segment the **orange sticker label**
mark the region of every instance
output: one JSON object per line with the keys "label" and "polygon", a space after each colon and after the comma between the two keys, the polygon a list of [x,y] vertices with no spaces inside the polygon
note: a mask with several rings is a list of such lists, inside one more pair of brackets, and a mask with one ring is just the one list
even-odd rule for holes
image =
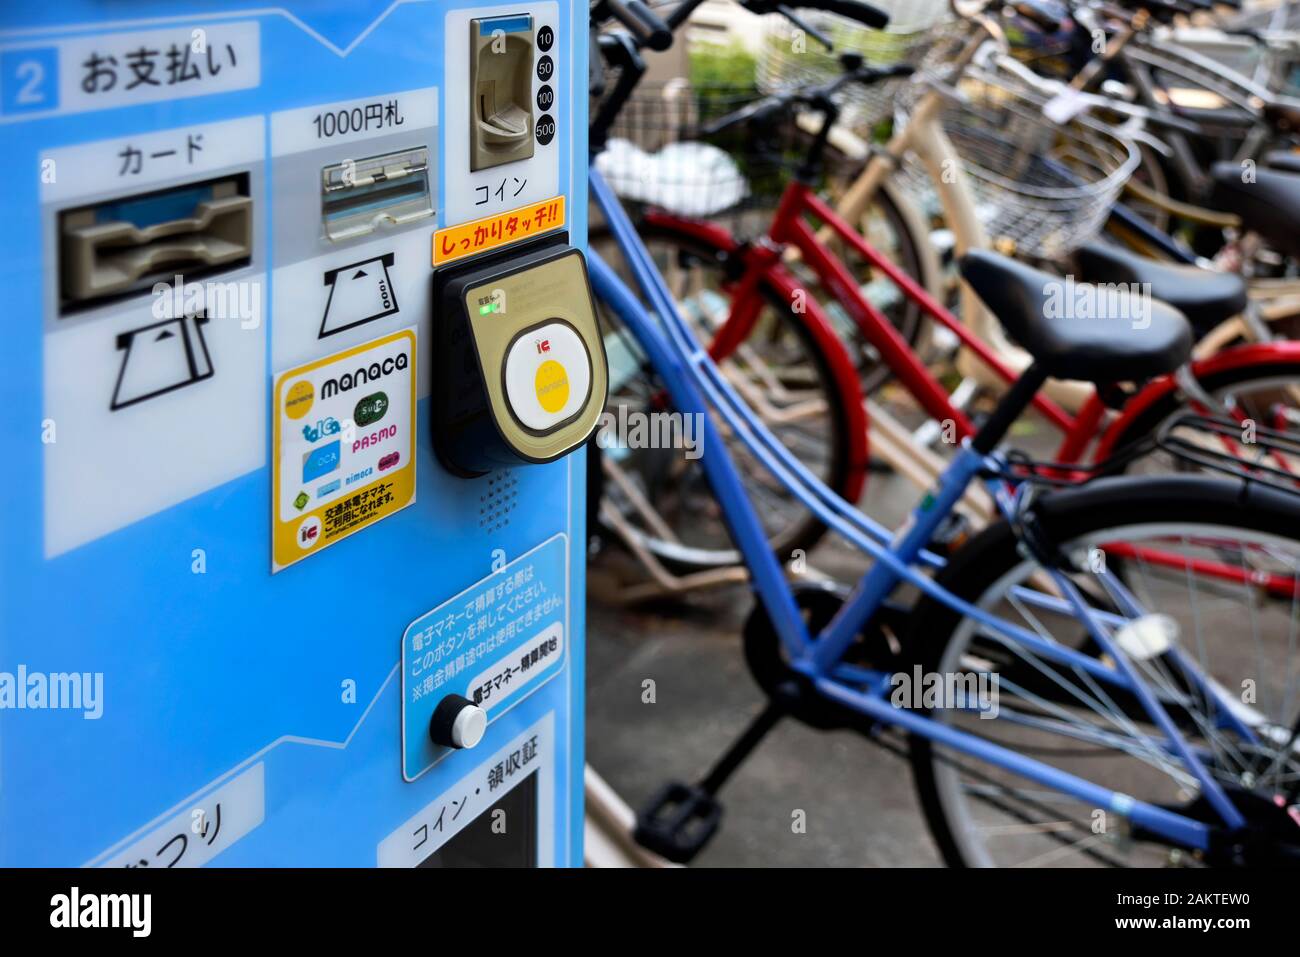
{"label": "orange sticker label", "polygon": [[436,266],[494,249],[562,227],[565,222],[564,196],[557,197],[507,212],[436,231],[433,237],[432,264]]}

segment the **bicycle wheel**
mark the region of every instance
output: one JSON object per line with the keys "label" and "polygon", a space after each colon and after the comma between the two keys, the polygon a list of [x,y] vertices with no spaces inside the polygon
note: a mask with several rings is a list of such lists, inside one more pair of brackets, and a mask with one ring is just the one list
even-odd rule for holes
{"label": "bicycle wheel", "polygon": [[[1161,630],[1169,644],[1231,702],[1231,709],[1256,735],[1253,744],[1223,729],[1218,714],[1165,647],[1133,632],[1116,638],[1143,679],[1164,699],[1173,722],[1252,827],[1269,836],[1265,846],[1250,847],[1249,856],[1300,851],[1300,830],[1290,814],[1300,797],[1300,753],[1294,745],[1300,699],[1297,627],[1300,610],[1300,509],[1296,498],[1267,488],[1195,475],[1155,479],[1112,479],[1043,497],[1035,510],[1042,536],[1081,569],[1103,569],[1106,555],[1129,549],[1127,585]],[[1183,763],[1158,742],[1164,737],[1132,695],[989,634],[984,627],[931,599],[919,606],[910,651],[923,673],[943,676],[996,675],[996,716],[991,720],[950,707],[930,711],[933,718],[1121,793],[1213,824],[1218,822]],[[1132,826],[1113,808],[1098,808],[944,745],[914,735],[911,756],[918,793],[934,838],[947,863],[956,866],[1138,866],[1215,863]],[[946,588],[979,607],[1051,640],[1101,657],[1079,619],[1034,606],[1018,588],[1038,590],[1042,566],[1024,556],[1010,527],[1000,522],[963,547],[937,578]],[[1100,575],[1077,570],[1068,576],[1097,609],[1115,612]],[[1254,583],[1261,574],[1288,581],[1287,598]],[[1235,565],[1240,578],[1219,574]]]}
{"label": "bicycle wheel", "polygon": [[[802,318],[774,289],[764,288],[765,305],[750,339],[719,366],[725,376],[780,441],[821,481],[841,495],[852,495],[856,483],[848,420],[829,362]],[[617,530],[603,517],[599,526],[605,534],[632,535],[671,570],[685,572],[742,563],[699,461],[682,448],[615,441],[600,449],[605,471],[604,501],[618,513]],[[641,236],[688,320],[706,343],[726,316],[729,300],[721,289],[722,251],[645,229]],[[754,456],[719,416],[713,417],[777,557],[788,562],[797,550],[810,550],[827,530]],[[671,413],[665,388],[632,337],[609,309],[599,309],[611,368],[611,385],[606,409],[615,419]],[[589,241],[598,249],[605,245],[609,263],[622,263],[604,228],[595,228]]]}

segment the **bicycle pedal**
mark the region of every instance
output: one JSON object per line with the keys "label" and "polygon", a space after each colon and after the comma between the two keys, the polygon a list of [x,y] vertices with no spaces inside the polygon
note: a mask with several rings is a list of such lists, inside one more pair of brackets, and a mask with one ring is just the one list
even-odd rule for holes
{"label": "bicycle pedal", "polygon": [[633,835],[638,844],[674,863],[687,864],[700,852],[717,831],[722,813],[722,806],[715,797],[698,786],[677,782],[669,782],[655,794],[637,814],[637,823]]}

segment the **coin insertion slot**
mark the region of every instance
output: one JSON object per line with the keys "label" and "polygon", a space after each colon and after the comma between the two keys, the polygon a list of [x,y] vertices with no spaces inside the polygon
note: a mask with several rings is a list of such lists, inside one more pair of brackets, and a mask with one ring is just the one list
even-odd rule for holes
{"label": "coin insertion slot", "polygon": [[61,212],[58,217],[61,312],[70,312],[149,289],[158,281],[170,281],[177,273],[189,277],[240,268],[251,261],[253,246],[253,205],[247,172],[161,190],[115,198]]}
{"label": "coin insertion slot", "polygon": [[339,242],[371,234],[379,228],[399,226],[432,216],[434,211],[429,179],[427,147],[422,147],[333,164],[322,169],[322,213],[325,235],[330,241]]}
{"label": "coin insertion slot", "polygon": [[531,15],[517,14],[470,20],[471,73],[470,80],[471,114],[470,143],[472,172],[532,157],[534,126],[532,86],[534,27]]}

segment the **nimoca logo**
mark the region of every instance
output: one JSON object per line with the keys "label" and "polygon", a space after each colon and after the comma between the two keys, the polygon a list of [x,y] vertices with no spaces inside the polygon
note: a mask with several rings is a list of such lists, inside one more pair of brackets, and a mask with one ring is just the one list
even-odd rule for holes
{"label": "nimoca logo", "polygon": [[78,887],[73,886],[68,894],[56,894],[51,899],[50,926],[56,928],[130,928],[134,937],[148,937],[151,931],[151,894],[81,894]]}

